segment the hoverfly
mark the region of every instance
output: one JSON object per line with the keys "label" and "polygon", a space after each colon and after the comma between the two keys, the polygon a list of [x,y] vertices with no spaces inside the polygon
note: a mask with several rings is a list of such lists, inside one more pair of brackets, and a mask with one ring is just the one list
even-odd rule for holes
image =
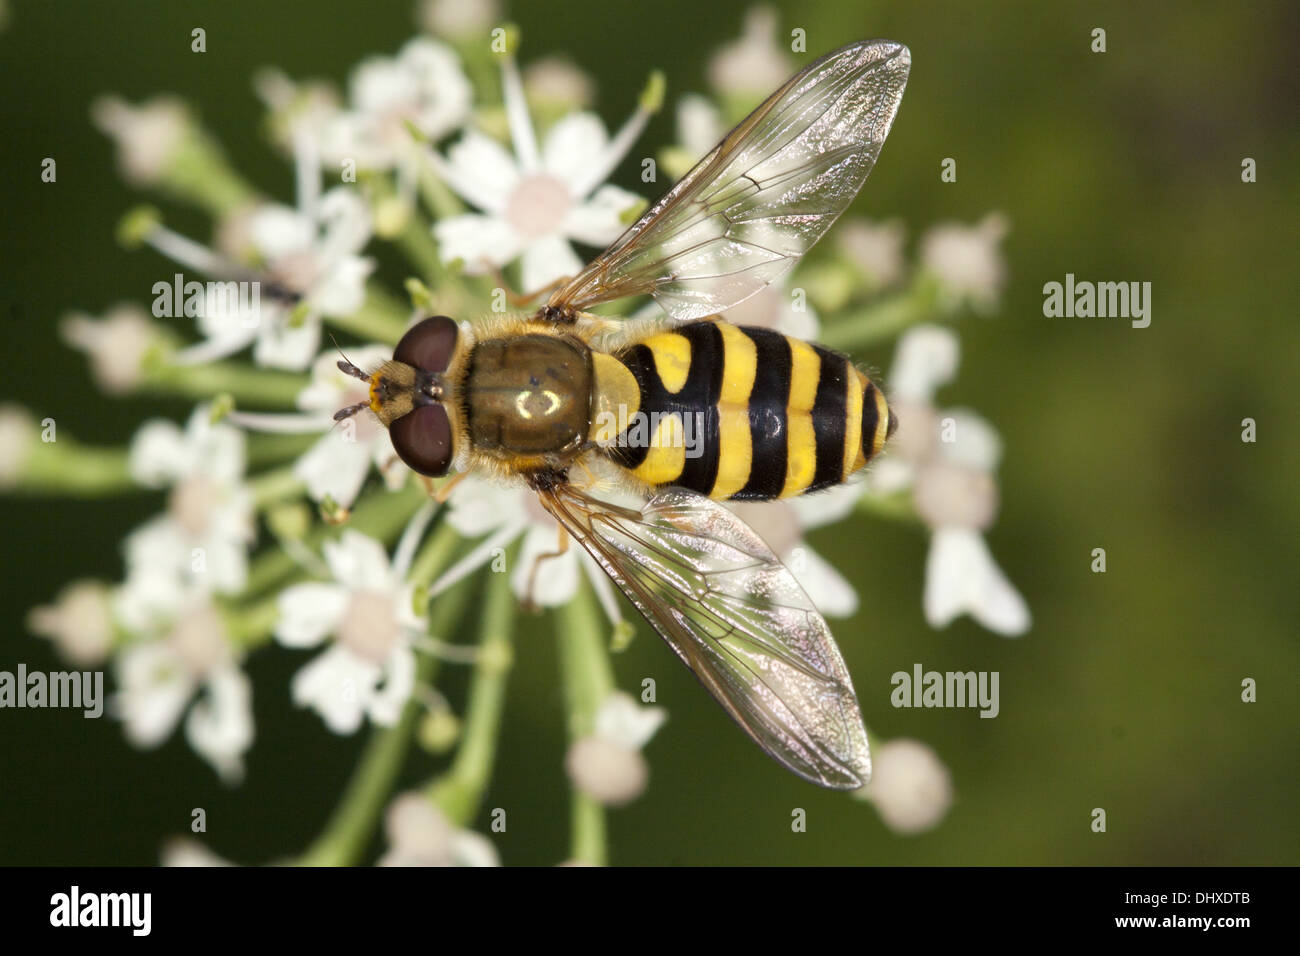
{"label": "hoverfly", "polygon": [[[868,742],[849,672],[824,620],[778,556],[719,500],[767,500],[815,491],[844,482],[877,454],[897,423],[881,392],[847,357],[766,329],[737,327],[717,317],[788,271],[846,209],[873,167],[899,106],[911,63],[906,46],[867,40],[836,50],[798,73],[760,105],[598,258],[560,286],[533,315],[468,324],[442,316],[425,318],[406,332],[390,360],[368,374],[343,360],[338,367],[370,384],[370,401],[339,411],[339,420],[367,408],[387,427],[400,459],[425,477],[478,472],[528,486],[569,537],[586,550],[745,732],[769,755],[802,778],[832,789],[857,789],[870,778]],[[654,298],[667,317],[656,325],[612,320],[587,311],[600,303],[643,294]],[[591,493],[612,479],[641,493],[641,507],[614,505]],[[701,421],[702,453],[687,458],[679,429],[688,414]],[[625,440],[638,412],[660,422],[642,441]]]}

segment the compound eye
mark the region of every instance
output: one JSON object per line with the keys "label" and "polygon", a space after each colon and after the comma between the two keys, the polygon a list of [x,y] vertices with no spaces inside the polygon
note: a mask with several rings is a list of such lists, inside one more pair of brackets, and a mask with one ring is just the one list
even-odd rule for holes
{"label": "compound eye", "polygon": [[435,316],[421,320],[404,333],[394,352],[394,360],[428,372],[439,373],[445,371],[450,363],[455,350],[459,332],[457,323],[447,316]]}
{"label": "compound eye", "polygon": [[439,404],[421,405],[390,424],[390,436],[395,449],[402,460],[415,471],[426,476],[438,477],[447,473],[453,454],[451,428],[446,410]]}

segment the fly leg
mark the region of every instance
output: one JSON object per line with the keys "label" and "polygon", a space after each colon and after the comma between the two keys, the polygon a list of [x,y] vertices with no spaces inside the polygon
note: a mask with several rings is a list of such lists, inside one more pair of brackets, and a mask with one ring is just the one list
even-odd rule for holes
{"label": "fly leg", "polygon": [[542,553],[536,556],[534,560],[528,576],[527,583],[521,603],[525,610],[532,612],[541,610],[534,598],[537,574],[543,561],[557,558],[567,553],[570,545],[570,536],[562,527],[558,529],[559,533],[556,550]]}
{"label": "fly leg", "polygon": [[436,485],[431,478],[425,475],[417,475],[429,496],[439,505],[444,504],[449,498],[453,490],[466,476],[469,472],[458,472],[440,486]]}

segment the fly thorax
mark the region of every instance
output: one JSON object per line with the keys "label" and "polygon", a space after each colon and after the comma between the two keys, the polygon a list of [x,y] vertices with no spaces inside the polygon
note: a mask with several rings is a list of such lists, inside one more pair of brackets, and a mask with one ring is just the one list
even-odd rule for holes
{"label": "fly thorax", "polygon": [[465,384],[465,405],[471,442],[480,450],[501,455],[555,455],[577,450],[585,441],[589,430],[592,380],[591,353],[582,344],[564,337],[541,334],[532,334],[486,341],[475,346]]}

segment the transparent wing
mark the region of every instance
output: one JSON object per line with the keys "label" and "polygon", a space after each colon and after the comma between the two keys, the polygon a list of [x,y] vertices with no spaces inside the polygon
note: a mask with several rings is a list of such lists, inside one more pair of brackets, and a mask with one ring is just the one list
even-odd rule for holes
{"label": "transparent wing", "polygon": [[671,317],[681,320],[697,319],[735,306],[783,274],[826,232],[859,191],[876,160],[896,114],[908,76],[911,55],[905,46],[887,41],[862,41],[835,51],[802,70],[744,120],[615,243],[550,300],[550,305],[580,310],[618,297],[651,294]]}
{"label": "transparent wing", "polygon": [[857,789],[871,776],[868,742],[850,676],[825,622],[788,569],[752,529],[718,503],[692,492],[672,488],[655,494],[639,512],[599,502],[566,484],[539,493],[542,503],[600,565],[734,719],[770,756],[806,780],[833,789]]}

